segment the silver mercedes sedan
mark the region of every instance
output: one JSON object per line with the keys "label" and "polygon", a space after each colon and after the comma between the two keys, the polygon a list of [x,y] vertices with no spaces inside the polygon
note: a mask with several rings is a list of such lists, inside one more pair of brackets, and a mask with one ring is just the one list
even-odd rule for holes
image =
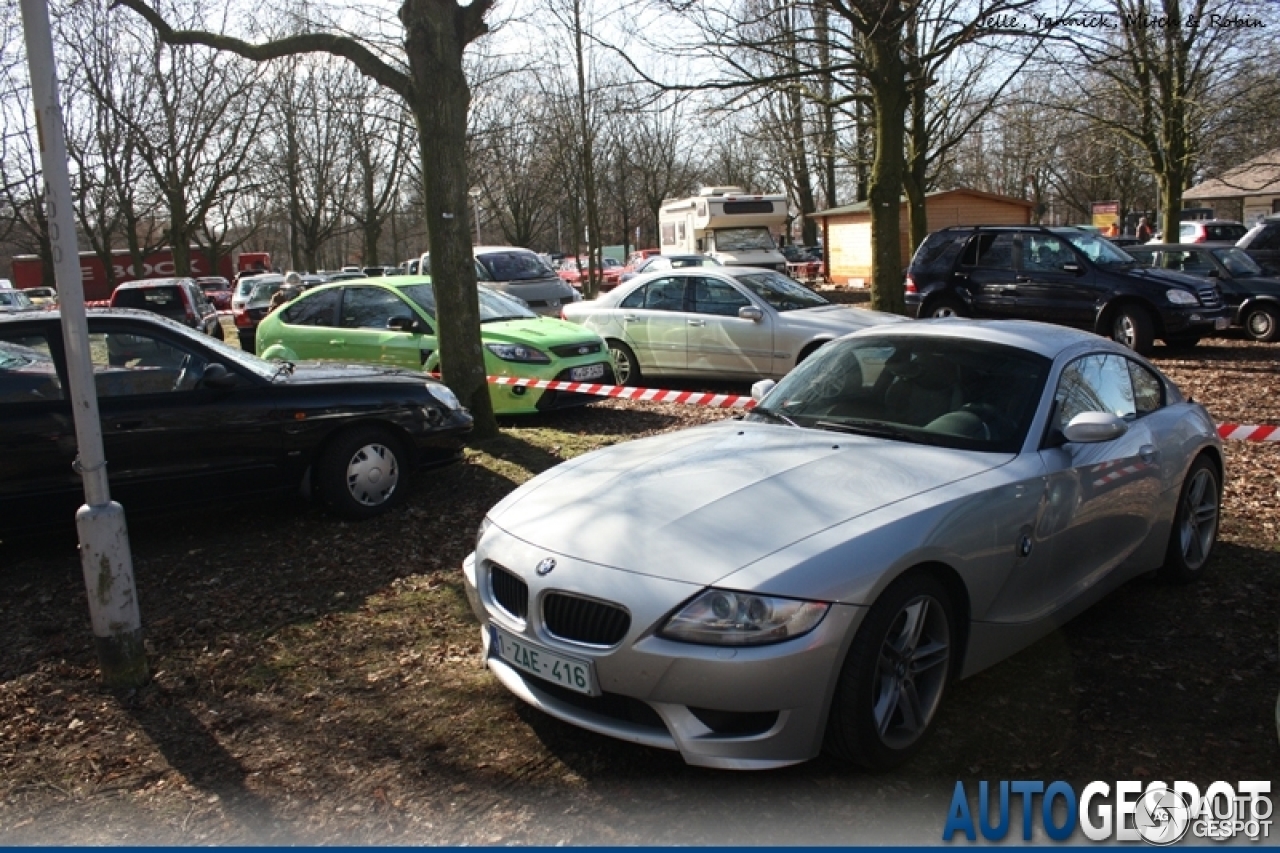
{"label": "silver mercedes sedan", "polygon": [[594,300],[564,305],[561,317],[586,326],[607,340],[618,384],[639,385],[645,377],[662,376],[745,380],[781,377],[823,344],[848,333],[874,325],[902,322],[903,317],[833,303],[788,277],[772,270],[748,267],[676,268],[636,277]]}
{"label": "silver mercedes sedan", "polygon": [[779,383],[758,382],[754,409],[737,419],[612,446],[563,463],[518,488],[488,513],[464,570],[470,603],[481,622],[486,666],[516,696],[558,718],[598,733],[678,752],[691,764],[725,768],[769,768],[808,760],[824,749],[870,769],[896,766],[921,746],[949,683],[993,665],[1052,631],[1121,584],[1153,570],[1174,583],[1200,577],[1216,542],[1225,457],[1212,418],[1142,357],[1099,336],[1030,322],[946,320],[872,327],[821,348]]}

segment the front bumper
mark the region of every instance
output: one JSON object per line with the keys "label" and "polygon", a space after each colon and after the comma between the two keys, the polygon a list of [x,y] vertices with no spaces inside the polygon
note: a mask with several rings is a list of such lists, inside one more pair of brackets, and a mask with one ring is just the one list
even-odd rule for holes
{"label": "front bumper", "polygon": [[[598,733],[649,746],[679,751],[689,764],[728,769],[764,769],[806,761],[820,752],[832,692],[849,642],[867,608],[834,604],[816,629],[793,640],[768,646],[731,648],[681,643],[659,637],[654,633],[673,610],[703,588],[698,585],[615,570],[555,553],[556,569],[542,578],[531,569],[552,554],[490,527],[479,558],[470,554],[463,566],[468,599],[482,626],[485,665],[520,699],[561,720]],[[551,635],[544,620],[542,603],[549,592],[616,604],[630,614],[630,626],[621,641],[605,649],[566,641]],[[491,625],[559,654],[592,662],[600,695],[577,694],[515,668],[497,656]],[[496,601],[491,580],[495,564],[522,579],[527,586],[527,616],[518,619]]]}
{"label": "front bumper", "polygon": [[1191,307],[1166,309],[1161,316],[1165,335],[1176,337],[1207,336],[1224,331],[1232,323],[1232,310],[1226,306],[1216,308]]}

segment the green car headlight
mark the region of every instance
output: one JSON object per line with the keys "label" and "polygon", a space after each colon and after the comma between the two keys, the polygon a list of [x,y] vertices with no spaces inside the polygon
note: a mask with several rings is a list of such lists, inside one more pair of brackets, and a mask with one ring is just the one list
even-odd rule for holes
{"label": "green car headlight", "polygon": [[830,607],[827,603],[798,600],[711,588],[695,597],[669,618],[658,633],[668,639],[701,644],[733,646],[759,645],[784,641],[808,633],[819,624]]}
{"label": "green car headlight", "polygon": [[506,361],[528,363],[549,364],[551,360],[546,354],[534,348],[520,344],[508,343],[486,343],[486,348],[499,358]]}

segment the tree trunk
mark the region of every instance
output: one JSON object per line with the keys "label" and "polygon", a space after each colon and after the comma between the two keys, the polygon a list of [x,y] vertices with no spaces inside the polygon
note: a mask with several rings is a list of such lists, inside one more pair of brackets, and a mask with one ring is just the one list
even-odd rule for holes
{"label": "tree trunk", "polygon": [[470,236],[472,229],[467,179],[466,137],[470,92],[462,64],[463,41],[455,25],[456,5],[435,0],[408,0],[401,9],[411,76],[410,106],[418,127],[433,279],[437,302],[441,365],[444,379],[475,418],[475,438],[494,438],[498,433],[484,368],[476,279]]}
{"label": "tree trunk", "polygon": [[900,39],[868,40],[874,72],[869,81],[876,118],[875,152],[871,170],[868,194],[871,216],[872,261],[871,306],[875,310],[904,314],[905,307],[901,250],[901,196],[904,180],[905,115],[909,97],[904,85],[905,69],[897,48]]}

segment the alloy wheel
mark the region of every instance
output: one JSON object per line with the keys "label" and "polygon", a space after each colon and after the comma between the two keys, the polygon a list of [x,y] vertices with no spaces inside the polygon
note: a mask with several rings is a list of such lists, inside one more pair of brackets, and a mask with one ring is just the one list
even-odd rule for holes
{"label": "alloy wheel", "polygon": [[900,749],[911,745],[925,733],[938,706],[945,686],[950,650],[950,629],[946,612],[942,604],[930,595],[920,595],[907,602],[894,619],[882,645],[876,665],[872,712],[877,731],[882,742],[893,748]]}
{"label": "alloy wheel", "polygon": [[1216,537],[1219,513],[1217,484],[1212,471],[1207,468],[1201,468],[1194,472],[1192,479],[1186,488],[1180,522],[1179,537],[1182,554],[1187,567],[1192,570],[1199,570],[1207,560]]}

